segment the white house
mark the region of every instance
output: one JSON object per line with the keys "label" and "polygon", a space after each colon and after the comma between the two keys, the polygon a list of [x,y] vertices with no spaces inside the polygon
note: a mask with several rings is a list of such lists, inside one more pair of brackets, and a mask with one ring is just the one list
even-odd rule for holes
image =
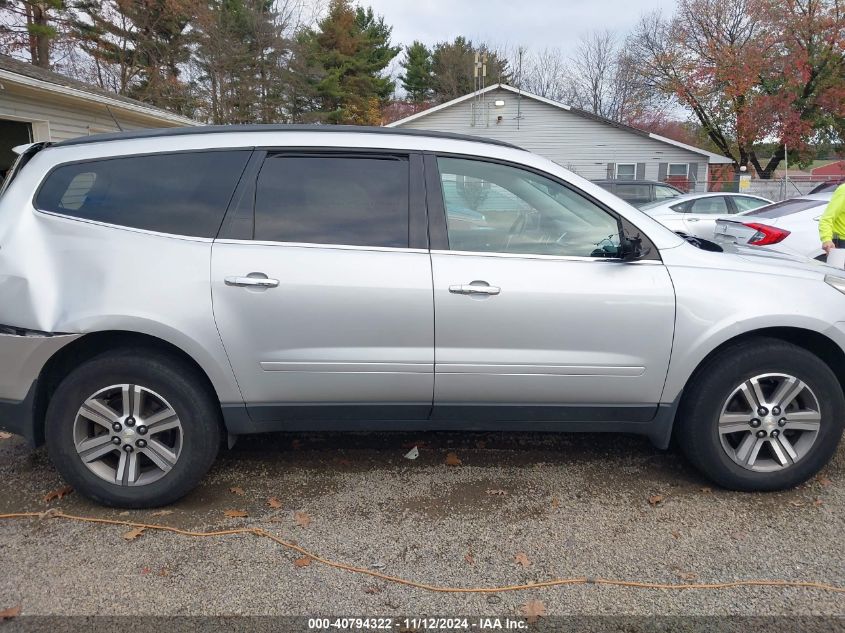
{"label": "white house", "polygon": [[723,156],[658,135],[612,121],[585,111],[503,84],[497,84],[391,123],[388,127],[411,128],[479,135],[508,142],[548,158],[588,179],[660,180],[701,191],[706,189],[710,165],[732,164],[731,160]]}
{"label": "white house", "polygon": [[0,181],[15,157],[10,148],[21,144],[40,141],[57,141],[97,133],[136,129],[196,125],[200,124],[190,119],[29,64],[5,55],[0,55]]}

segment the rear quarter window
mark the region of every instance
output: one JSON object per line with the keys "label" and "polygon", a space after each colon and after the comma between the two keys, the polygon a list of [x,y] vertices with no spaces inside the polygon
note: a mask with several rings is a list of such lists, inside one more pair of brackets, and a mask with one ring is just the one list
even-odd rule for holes
{"label": "rear quarter window", "polygon": [[110,158],[62,165],[51,171],[36,194],[35,205],[37,209],[82,219],[176,235],[209,238],[216,236],[235,187],[250,155],[250,150],[158,154]]}

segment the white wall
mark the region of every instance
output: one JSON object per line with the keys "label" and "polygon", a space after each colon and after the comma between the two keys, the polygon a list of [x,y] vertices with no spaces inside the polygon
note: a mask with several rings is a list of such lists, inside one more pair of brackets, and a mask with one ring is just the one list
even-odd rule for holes
{"label": "white wall", "polygon": [[[72,99],[42,91],[33,90],[5,83],[0,93],[0,118],[33,122],[33,135],[37,141],[46,140],[57,141],[97,133],[118,131],[119,129],[104,105]],[[115,108],[111,108],[113,114],[124,130],[140,129],[156,127],[172,127],[175,123],[123,113]]]}

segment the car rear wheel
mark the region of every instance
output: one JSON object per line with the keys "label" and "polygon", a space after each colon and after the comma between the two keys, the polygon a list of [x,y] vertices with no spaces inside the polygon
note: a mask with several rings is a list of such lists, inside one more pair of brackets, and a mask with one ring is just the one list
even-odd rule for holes
{"label": "car rear wheel", "polygon": [[834,454],[845,424],[845,400],[840,383],[827,364],[807,350],[780,340],[759,338],[747,341],[717,353],[692,378],[684,396],[677,423],[677,435],[681,449],[692,463],[708,477],[726,488],[750,491],[778,490],[798,485],[818,472]]}
{"label": "car rear wheel", "polygon": [[192,367],[165,355],[135,349],[99,355],[76,369],[61,383],[51,399],[46,418],[46,440],[51,459],[66,480],[80,493],[104,505],[137,508],[165,505],[183,496],[196,485],[214,461],[221,439],[220,408]]}

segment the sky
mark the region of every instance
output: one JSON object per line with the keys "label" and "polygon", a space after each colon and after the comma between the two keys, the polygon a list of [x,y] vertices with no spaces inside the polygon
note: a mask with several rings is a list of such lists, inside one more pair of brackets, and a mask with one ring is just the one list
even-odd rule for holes
{"label": "sky", "polygon": [[384,16],[386,23],[393,26],[393,43],[409,44],[415,39],[431,44],[463,35],[475,41],[482,41],[514,49],[521,45],[532,49],[559,48],[566,53],[571,53],[580,36],[595,30],[609,29],[624,34],[634,27],[642,14],[659,8],[665,14],[672,14],[676,0],[359,0],[359,4],[372,6],[376,13]]}

